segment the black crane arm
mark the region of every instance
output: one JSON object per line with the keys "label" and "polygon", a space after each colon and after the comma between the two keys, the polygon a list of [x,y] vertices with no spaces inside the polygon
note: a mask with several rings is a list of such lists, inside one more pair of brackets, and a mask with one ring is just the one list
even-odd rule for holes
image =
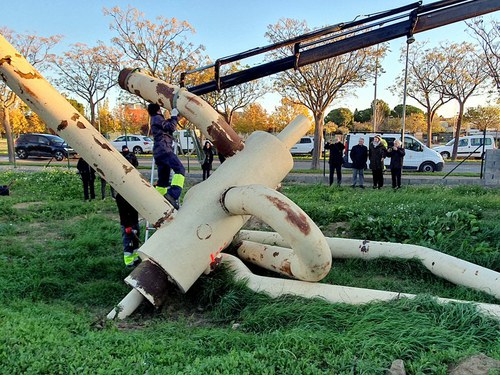
{"label": "black crane arm", "polygon": [[[500,9],[500,0],[444,0],[422,6],[421,1],[380,13],[360,20],[343,23],[323,28],[291,39],[266,46],[253,49],[219,59],[213,64],[180,74],[182,87],[186,75],[192,73],[214,67],[215,80],[186,88],[191,92],[200,95],[234,86],[290,69],[297,69],[303,66],[398,38],[404,36],[408,36],[456,22],[494,12]],[[224,76],[220,76],[220,66],[289,45],[294,45],[294,54],[281,59],[259,65]]]}

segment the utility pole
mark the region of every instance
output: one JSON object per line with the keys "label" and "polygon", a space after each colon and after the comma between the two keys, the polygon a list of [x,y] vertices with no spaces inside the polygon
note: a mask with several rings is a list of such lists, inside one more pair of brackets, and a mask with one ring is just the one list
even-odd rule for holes
{"label": "utility pole", "polygon": [[406,57],[405,64],[404,87],[403,97],[402,118],[401,140],[403,148],[405,147],[404,141],[405,129],[406,109],[407,87],[408,68],[409,52],[409,47],[415,40],[416,39],[412,36],[411,36],[407,38],[406,43]]}

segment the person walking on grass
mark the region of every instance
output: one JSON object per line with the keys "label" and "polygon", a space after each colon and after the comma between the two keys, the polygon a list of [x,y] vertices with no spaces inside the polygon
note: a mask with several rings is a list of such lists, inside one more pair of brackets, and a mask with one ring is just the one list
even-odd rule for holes
{"label": "person walking on grass", "polygon": [[364,189],[364,170],[367,166],[368,154],[368,148],[364,144],[364,137],[360,137],[357,145],[356,145],[351,149],[350,156],[352,163],[353,176],[352,179],[352,187],[355,188],[359,178],[359,187]]}

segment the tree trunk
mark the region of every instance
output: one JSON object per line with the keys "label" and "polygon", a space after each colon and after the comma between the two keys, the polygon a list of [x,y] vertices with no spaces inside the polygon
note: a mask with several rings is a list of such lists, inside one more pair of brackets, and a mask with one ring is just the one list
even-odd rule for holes
{"label": "tree trunk", "polygon": [[427,145],[430,149],[432,146],[432,117],[430,111],[428,110],[426,114],[427,128],[427,133],[428,137],[427,141]]}
{"label": "tree trunk", "polygon": [[324,111],[314,114],[315,126],[314,140],[315,140],[312,159],[311,169],[319,169],[320,165],[320,161],[322,146],[324,141],[323,138],[324,116]]}
{"label": "tree trunk", "polygon": [[4,113],[2,124],[6,135],[8,150],[8,154],[10,164],[15,162],[15,146],[14,144],[12,132],[10,124],[10,118],[8,109],[4,107],[4,108],[3,115]]}
{"label": "tree trunk", "polygon": [[450,160],[455,161],[457,157],[458,146],[462,121],[464,108],[464,103],[460,102],[459,102],[459,110],[456,127],[455,140],[453,147],[452,156]]}

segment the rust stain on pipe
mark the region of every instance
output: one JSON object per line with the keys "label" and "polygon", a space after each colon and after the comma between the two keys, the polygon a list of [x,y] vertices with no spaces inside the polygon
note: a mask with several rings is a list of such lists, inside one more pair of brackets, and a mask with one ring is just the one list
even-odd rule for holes
{"label": "rust stain on pipe", "polygon": [[61,122],[57,128],[57,132],[58,131],[64,130],[68,125],[68,122],[65,120],[61,121]]}
{"label": "rust stain on pipe", "polygon": [[109,151],[113,151],[112,150],[108,145],[108,144],[103,143],[94,136],[93,138],[94,138],[95,143],[96,143],[102,148]]}
{"label": "rust stain on pipe", "polygon": [[5,58],[1,58],[0,61],[0,65],[4,65],[2,64],[6,63],[10,65],[11,65],[12,61],[12,60],[10,56],[6,56]]}
{"label": "rust stain on pipe", "polygon": [[134,169],[134,167],[131,167],[124,164],[123,166],[122,164],[122,166],[124,170],[125,174],[127,174],[133,171]]}
{"label": "rust stain on pipe", "polygon": [[42,77],[39,73],[35,71],[35,72],[24,73],[18,70],[15,70],[15,74],[16,72],[21,78],[26,79],[41,79]]}
{"label": "rust stain on pipe", "polygon": [[225,121],[220,115],[216,122],[212,121],[212,125],[208,126],[207,130],[209,134],[212,138],[217,149],[219,151],[225,156],[230,156],[234,155],[237,151],[241,151],[244,147],[244,145],[241,139],[234,131]]}
{"label": "rust stain on pipe", "polygon": [[291,265],[289,261],[288,260],[284,260],[279,269],[282,272],[293,277],[293,274],[291,270]]}
{"label": "rust stain on pipe", "polygon": [[133,70],[134,69],[126,68],[125,68],[120,71],[118,79],[119,86],[123,89],[128,91],[126,83],[128,78],[128,77]]}
{"label": "rust stain on pipe", "polygon": [[174,88],[162,83],[158,83],[156,87],[156,90],[157,94],[162,95],[170,101],[170,107],[173,107],[174,89]]}
{"label": "rust stain on pipe", "polygon": [[362,245],[359,246],[361,252],[363,253],[367,253],[369,250],[369,241],[367,240],[363,240]]}
{"label": "rust stain on pipe", "polygon": [[158,266],[151,261],[145,260],[128,276],[137,283],[137,287],[141,289],[141,293],[145,293],[151,298],[147,298],[156,306],[160,306],[164,303],[167,296],[166,293],[168,289],[168,278],[164,271]]}
{"label": "rust stain on pipe", "polygon": [[298,213],[293,210],[288,203],[283,201],[277,197],[269,196],[265,197],[276,207],[280,210],[286,213],[286,220],[298,228],[303,234],[308,235],[311,230],[310,224],[308,223],[307,218],[303,213]]}

